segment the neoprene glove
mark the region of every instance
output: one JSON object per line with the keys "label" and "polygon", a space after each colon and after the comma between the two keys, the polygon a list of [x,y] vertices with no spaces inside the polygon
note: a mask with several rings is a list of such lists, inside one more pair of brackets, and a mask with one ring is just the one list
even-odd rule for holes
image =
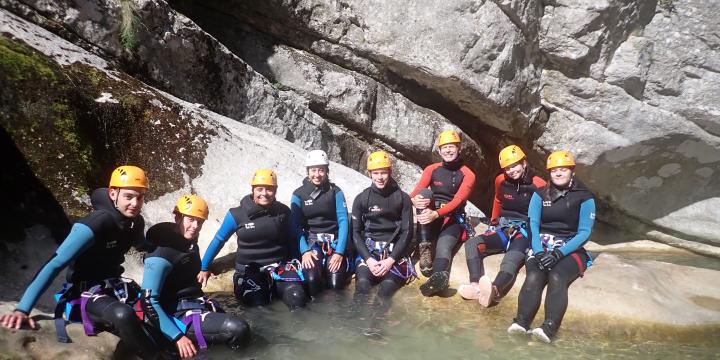
{"label": "neoprene glove", "polygon": [[561,252],[557,249],[555,249],[545,255],[541,260],[540,263],[543,268],[550,270],[563,256]]}

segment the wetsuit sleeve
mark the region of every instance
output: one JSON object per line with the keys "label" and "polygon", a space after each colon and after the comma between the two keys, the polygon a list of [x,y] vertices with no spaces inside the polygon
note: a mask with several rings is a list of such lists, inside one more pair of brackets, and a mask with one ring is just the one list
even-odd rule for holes
{"label": "wetsuit sleeve", "polygon": [[548,184],[543,179],[537,176],[534,176],[532,180],[533,185],[537,188],[535,189],[539,189],[546,186]]}
{"label": "wetsuit sleeve", "polygon": [[54,254],[38,272],[26,290],[15,310],[29,314],[39,298],[47,289],[55,278],[66,266],[94,243],[94,232],[87,226],[80,223],[75,223],[68,236],[58,248]]}
{"label": "wetsuit sleeve", "polygon": [[577,233],[562,246],[559,250],[563,255],[567,255],[575,251],[581,247],[587,242],[592,230],[594,224],[595,214],[595,203],[593,198],[585,200],[581,203],[579,220]]}
{"label": "wetsuit sleeve", "polygon": [[161,257],[153,256],[145,259],[143,280],[141,288],[151,290],[149,300],[151,305],[158,315],[159,321],[160,329],[165,336],[175,341],[184,335],[182,331],[176,326],[175,322],[164,310],[160,305],[159,299],[160,299],[162,288],[166,278],[172,269],[172,264],[167,260]]}
{"label": "wetsuit sleeve", "polygon": [[424,169],[420,179],[418,183],[409,195],[411,198],[416,196],[422,189],[429,187],[431,181],[432,173],[437,166],[430,165]]}
{"label": "wetsuit sleeve", "polygon": [[208,271],[210,265],[228,239],[232,236],[233,232],[237,230],[237,225],[231,213],[228,211],[221,225],[207,249],[202,259],[201,271]]}
{"label": "wetsuit sleeve", "polygon": [[534,193],[530,201],[528,210],[528,214],[530,225],[531,245],[533,254],[537,254],[544,251],[539,235],[540,235],[540,222],[542,211],[542,199],[538,193]]}
{"label": "wetsuit sleeve", "polygon": [[338,226],[338,239],[335,251],[341,255],[345,255],[345,250],[347,245],[348,237],[349,222],[348,217],[347,207],[344,195],[342,191],[339,190],[335,192],[335,200],[336,214]]}
{"label": "wetsuit sleeve", "polygon": [[361,197],[365,192],[361,192],[355,199],[353,204],[352,215],[353,227],[352,225],[353,233],[353,240],[355,244],[356,250],[361,258],[366,261],[371,257],[371,255],[366,245],[362,235],[364,228],[364,224],[362,220],[363,210],[366,207],[361,204]]}
{"label": "wetsuit sleeve", "polygon": [[291,239],[298,239],[299,243],[299,250],[300,254],[304,254],[306,252],[310,250],[302,226],[303,222],[303,215],[301,205],[301,199],[297,195],[293,194],[291,198],[290,228],[291,234]]}
{"label": "wetsuit sleeve", "polygon": [[493,205],[491,215],[491,224],[497,224],[499,220],[498,220],[501,214],[502,205],[500,197],[500,193],[501,185],[504,180],[504,176],[505,175],[501,174],[496,177],[494,184],[494,189],[495,193],[494,194]]}
{"label": "wetsuit sleeve", "polygon": [[390,256],[397,261],[402,257],[406,255],[406,251],[409,243],[410,243],[413,232],[412,221],[413,223],[412,203],[408,195],[403,193],[403,202],[401,222],[401,229],[399,238]]}
{"label": "wetsuit sleeve", "polygon": [[460,186],[458,191],[455,195],[451,201],[441,208],[437,210],[439,216],[446,216],[451,213],[455,211],[461,204],[467,201],[472,192],[475,182],[475,175],[467,166],[463,166],[461,169],[464,175],[463,180]]}

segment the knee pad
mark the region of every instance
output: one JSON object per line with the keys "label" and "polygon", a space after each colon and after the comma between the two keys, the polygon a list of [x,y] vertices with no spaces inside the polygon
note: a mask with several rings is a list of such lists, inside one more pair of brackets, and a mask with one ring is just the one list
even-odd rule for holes
{"label": "knee pad", "polygon": [[113,307],[110,313],[111,319],[109,319],[115,327],[119,330],[124,327],[139,325],[139,320],[135,314],[134,310],[128,306],[121,303],[116,303]]}
{"label": "knee pad", "polygon": [[343,289],[347,284],[348,275],[344,271],[340,271],[335,273],[329,273],[328,275],[327,288],[336,290]]}
{"label": "knee pad", "polygon": [[555,272],[551,271],[548,275],[548,287],[554,287],[552,288],[562,287],[566,286],[567,282],[567,281],[566,277],[557,272]]}
{"label": "knee pad", "polygon": [[291,310],[298,308],[305,307],[307,301],[307,297],[305,292],[303,288],[298,284],[294,284],[285,289],[283,293],[283,301]]}
{"label": "knee pad", "polygon": [[265,272],[258,272],[242,274],[236,271],[233,277],[235,296],[244,303],[249,306],[254,306],[265,305],[271,302],[272,298],[270,275]]}
{"label": "knee pad", "polygon": [[248,323],[241,319],[233,316],[228,316],[223,325],[224,329],[230,336],[227,343],[230,346],[234,348],[238,348],[243,345],[247,344],[250,339],[250,327]]}
{"label": "knee pad", "polygon": [[306,285],[309,295],[313,296],[319,293],[322,289],[322,284],[323,280],[319,268],[316,263],[316,266],[310,269],[303,270],[303,274],[305,278],[304,285]]}

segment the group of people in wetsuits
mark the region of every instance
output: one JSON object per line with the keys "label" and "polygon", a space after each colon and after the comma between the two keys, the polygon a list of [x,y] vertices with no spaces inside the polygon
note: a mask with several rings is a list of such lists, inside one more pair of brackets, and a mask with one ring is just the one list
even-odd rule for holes
{"label": "group of people in wetsuits", "polygon": [[[323,150],[309,151],[305,164],[307,176],[293,193],[290,208],[276,200],[277,176],[273,170],[259,169],[252,175],[251,192],[225,214],[220,227],[201,259],[197,239],[209,212],[206,201],[193,193],[181,196],[173,210],[174,221],[155,224],[143,235],[144,221],[140,213],[149,184],[142,168],[124,165],[113,171],[108,187],[95,190],[90,197],[94,211],[74,224],[68,236],[31,282],[13,313],[0,316],[0,323],[7,328],[36,327],[28,313],[61,270],[68,266],[67,282],[55,296],[58,303],[55,322],[59,341],[69,342],[64,319],[81,322],[87,335],[106,330],[115,333],[142,359],[170,356],[190,357],[209,344],[224,343],[238,349],[250,339],[250,328],[243,319],[224,313],[220,305],[201,290],[211,276],[210,265],[230,236],[237,234],[233,287],[236,298],[247,306],[267,305],[278,297],[291,309],[301,308],[323,289],[344,290],[355,273],[355,294],[368,294],[376,284],[379,299],[390,299],[396,291],[416,276],[410,256],[416,222],[420,270],[428,278],[419,288],[426,297],[446,291],[453,257],[464,241],[470,280],[457,290],[463,298],[477,300],[484,308],[496,303],[509,292],[519,271],[525,264],[527,275],[519,296],[517,315],[507,332],[528,333],[548,343],[557,332],[567,306],[567,289],[592,263],[589,254],[582,248],[592,231],[595,209],[592,195],[574,176],[575,162],[571,153],[561,150],[548,156],[549,184],[534,174],[520,148],[512,144],[500,152],[501,173],[496,179],[491,225],[486,232],[476,237],[463,211],[474,186],[475,174],[462,162],[460,133],[452,130],[441,132],[436,146],[443,161],[426,167],[417,186],[409,195],[401,190],[392,176],[392,161],[385,151],[372,152],[367,159],[367,170],[372,184],[355,197],[350,217],[342,190],[329,180],[329,159]],[[133,246],[145,252],[143,284],[122,277],[125,253]],[[498,275],[492,280],[484,274],[483,257],[505,252]],[[545,321],[530,331],[546,284]]]}

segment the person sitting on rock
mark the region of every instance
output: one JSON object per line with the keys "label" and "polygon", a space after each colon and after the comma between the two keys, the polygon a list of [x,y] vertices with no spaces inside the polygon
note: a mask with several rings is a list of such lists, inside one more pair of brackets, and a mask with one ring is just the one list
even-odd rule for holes
{"label": "person sitting on rock", "polygon": [[[484,234],[468,239],[465,244],[465,251],[470,281],[470,285],[461,285],[458,291],[463,298],[478,300],[482,307],[487,307],[507,294],[514,284],[518,271],[524,266],[526,253],[530,242],[528,234],[529,228],[527,212],[531,197],[537,189],[546,185],[545,181],[538,177],[526,161],[524,152],[517,145],[510,145],[501,150],[499,156],[499,163],[503,172],[495,178],[495,192],[490,226]],[[483,258],[489,254],[505,253],[500,266],[500,270],[493,281],[484,273]]]}
{"label": "person sitting on rock", "polygon": [[238,300],[248,306],[259,306],[269,304],[273,298],[280,298],[292,310],[306,306],[308,296],[303,287],[304,278],[299,259],[298,239],[290,232],[290,208],[276,200],[277,180],[275,172],[268,169],[255,170],[251,183],[252,193],[243,198],[239,206],[229,210],[202,259],[201,271],[198,275],[198,280],[205,284],[210,277],[209,266],[224,244],[233,233],[237,233],[237,249],[235,257],[234,292]]}
{"label": "person sitting on rock", "polygon": [[144,259],[143,294],[143,309],[146,317],[169,339],[174,341],[180,356],[184,358],[195,356],[197,352],[196,343],[201,348],[206,348],[208,344],[226,344],[233,348],[237,348],[243,345],[249,340],[250,334],[249,325],[240,318],[224,313],[217,302],[205,296],[197,277],[201,267],[201,262],[197,241],[204,222],[208,216],[208,206],[202,198],[188,194],[179,198],[173,211],[175,221],[159,223],[151,227],[146,234],[147,241],[156,246],[154,250],[146,254]]}
{"label": "person sitting on rock", "polygon": [[347,207],[344,195],[341,189],[329,181],[329,163],[326,153],[321,150],[313,150],[308,153],[305,163],[308,176],[303,180],[303,184],[293,192],[291,200],[291,223],[299,242],[299,250],[302,255],[302,266],[310,296],[315,296],[325,287],[333,289],[343,289],[350,279],[348,261],[346,256],[348,248],[347,244],[349,224]]}
{"label": "person sitting on rock", "polygon": [[47,289],[58,274],[68,265],[67,282],[56,296],[58,300],[55,323],[59,342],[70,342],[62,317],[65,312],[69,320],[82,321],[86,335],[93,336],[99,330],[108,330],[120,337],[127,347],[143,358],[150,358],[157,355],[154,344],[131,306],[138,299],[140,287],[133,281],[121,278],[125,253],[133,246],[144,248],[144,220],[140,213],[148,187],[148,182],[144,171],[138,167],[126,165],[116,168],[112,173],[108,188],[97,188],[90,197],[94,210],[74,224],[69,234],[46,264],[40,269],[26,290],[14,312],[0,317],[3,326],[10,328],[20,328],[24,323],[35,329],[35,322],[28,316],[38,299]]}
{"label": "person sitting on rock", "polygon": [[566,151],[555,151],[547,158],[547,168],[550,172],[550,183],[533,194],[528,211],[529,218],[532,255],[526,259],[526,278],[519,295],[517,317],[508,329],[509,333],[527,333],[539,308],[543,291],[547,284],[547,293],[545,299],[545,318],[541,326],[530,331],[533,337],[541,341],[549,343],[559,329],[568,304],[568,288],[593,263],[590,254],[583,248],[591,233],[595,217],[595,202],[592,194],[575,176],[575,161],[573,155]]}
{"label": "person sitting on rock", "polygon": [[367,294],[373,285],[379,284],[378,296],[383,299],[388,299],[415,274],[410,260],[406,255],[412,236],[412,206],[409,196],[401,190],[392,176],[392,165],[389,155],[383,151],[377,151],[370,154],[367,160],[367,169],[372,181],[371,186],[359,193],[354,200],[352,214],[352,224],[353,239],[358,255],[356,259],[356,294]]}
{"label": "person sitting on rock", "polygon": [[[472,191],[475,181],[475,175],[463,162],[460,156],[461,146],[461,138],[459,132],[447,130],[440,133],[437,143],[438,152],[442,159],[442,162],[432,164],[425,168],[419,182],[410,194],[413,204],[419,213],[417,217],[418,224],[418,248],[420,255],[419,266],[421,273],[430,278],[420,288],[423,296],[431,296],[447,289],[452,258],[459,241],[464,241],[472,230],[467,224],[464,211],[465,205]],[[433,261],[432,254],[433,244],[435,256]]]}

